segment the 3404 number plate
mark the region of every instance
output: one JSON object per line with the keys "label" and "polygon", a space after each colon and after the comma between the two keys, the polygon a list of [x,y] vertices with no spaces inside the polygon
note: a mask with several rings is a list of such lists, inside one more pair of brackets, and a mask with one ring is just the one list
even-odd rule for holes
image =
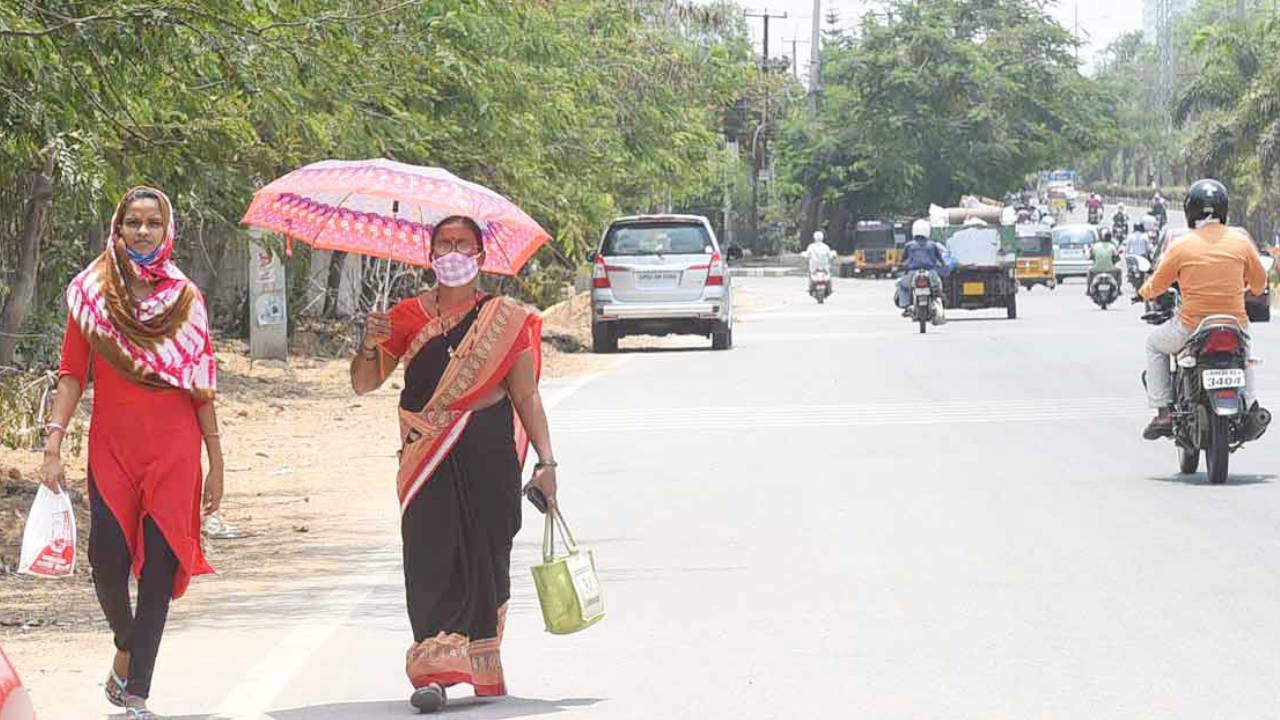
{"label": "3404 number plate", "polygon": [[1202,381],[1204,389],[1213,390],[1244,387],[1245,383],[1245,371],[1241,369],[1210,369],[1202,371]]}

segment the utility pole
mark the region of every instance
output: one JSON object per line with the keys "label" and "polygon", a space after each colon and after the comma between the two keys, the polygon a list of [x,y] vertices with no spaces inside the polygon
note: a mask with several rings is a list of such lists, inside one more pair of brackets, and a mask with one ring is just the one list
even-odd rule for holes
{"label": "utility pole", "polygon": [[790,41],[791,45],[791,57],[793,69],[793,76],[797,81],[799,78],[798,70],[799,64],[799,60],[797,48],[797,44],[809,44],[809,41],[805,40],[801,40],[794,36]]}
{"label": "utility pole", "polygon": [[816,102],[821,80],[821,66],[820,57],[821,31],[820,27],[821,11],[821,0],[814,0],[813,4],[810,46],[810,62],[808,71],[809,79],[809,103],[811,116],[816,116]]}
{"label": "utility pole", "polygon": [[[1158,65],[1157,100],[1158,106],[1165,119],[1166,131],[1172,133],[1172,118],[1171,114],[1172,104],[1175,60],[1174,56],[1173,27],[1174,22],[1172,0],[1156,0],[1156,11]],[[1165,185],[1169,179],[1166,174],[1169,170],[1163,149],[1159,154],[1160,159],[1157,182],[1161,186]],[[1122,182],[1128,182],[1125,177]]]}
{"label": "utility pole", "polygon": [[769,54],[769,28],[771,19],[784,19],[788,18],[788,14],[784,12],[780,14],[772,14],[767,10],[760,13],[746,12],[745,16],[749,18],[759,18],[763,20],[763,50],[761,58],[761,68],[767,70]]}
{"label": "utility pole", "polygon": [[[764,93],[762,117],[753,137],[752,152],[753,167],[752,186],[752,212],[750,221],[752,249],[757,251],[760,247],[759,218],[759,179],[762,168],[768,166],[768,158],[767,135],[761,143],[759,135],[769,127],[769,87],[767,78],[763,84]],[[759,18],[763,20],[763,40],[761,62],[761,72],[766,75],[769,71],[769,25],[771,19],[787,19],[788,13],[772,14],[767,9],[759,13],[745,12],[747,18]],[[763,165],[760,160],[761,155],[766,159]]]}
{"label": "utility pole", "polygon": [[1077,70],[1079,67],[1079,29],[1078,6],[1078,1],[1074,3],[1073,36],[1075,51],[1075,59]]}

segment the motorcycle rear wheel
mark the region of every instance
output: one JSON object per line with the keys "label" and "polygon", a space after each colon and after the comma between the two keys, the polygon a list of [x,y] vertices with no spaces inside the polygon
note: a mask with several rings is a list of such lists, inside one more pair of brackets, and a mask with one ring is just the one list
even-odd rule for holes
{"label": "motorcycle rear wheel", "polygon": [[1230,433],[1229,418],[1213,415],[1209,419],[1209,444],[1205,451],[1208,476],[1211,484],[1220,485],[1226,483],[1228,476]]}
{"label": "motorcycle rear wheel", "polygon": [[918,321],[920,334],[926,334],[928,322],[926,318],[922,317]]}

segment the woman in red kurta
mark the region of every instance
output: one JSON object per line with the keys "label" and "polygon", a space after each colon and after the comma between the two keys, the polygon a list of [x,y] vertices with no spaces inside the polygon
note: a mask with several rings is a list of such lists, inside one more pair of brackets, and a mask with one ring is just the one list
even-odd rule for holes
{"label": "woman in red kurta", "polygon": [[[222,496],[222,458],[214,409],[215,369],[203,300],[198,290],[171,261],[174,232],[173,212],[166,196],[151,188],[136,188],[128,192],[113,217],[111,237],[103,254],[72,282],[66,295],[69,311],[59,379],[42,470],[45,485],[58,492],[64,480],[60,448],[65,428],[91,376],[95,385],[89,440],[90,558],[96,592],[115,637],[116,657],[106,683],[107,700],[125,709],[130,719],[149,720],[157,717],[145,707],[170,599],[182,596],[192,576],[212,572],[201,552],[201,440],[208,449],[210,468],[203,485],[203,510],[216,511]],[[128,584],[130,572],[139,578],[136,611],[131,607]]]}

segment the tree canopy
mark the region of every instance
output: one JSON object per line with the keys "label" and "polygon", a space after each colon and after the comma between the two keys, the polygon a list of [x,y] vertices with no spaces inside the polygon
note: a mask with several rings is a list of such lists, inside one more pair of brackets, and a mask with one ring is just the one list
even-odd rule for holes
{"label": "tree canopy", "polygon": [[[509,196],[542,223],[555,238],[555,253],[570,262],[582,260],[602,226],[612,215],[719,196],[722,162],[721,117],[755,72],[744,23],[736,6],[723,3],[694,5],[668,0],[306,0],[284,3],[268,0],[122,0],[105,4],[70,0],[23,0],[0,5],[0,262],[1,266],[0,365],[12,360],[11,337],[24,325],[27,306],[55,314],[64,283],[87,259],[118,196],[131,183],[153,183],[170,193],[178,209],[189,262],[211,261],[225,244],[245,241],[237,223],[255,189],[289,170],[318,159],[380,157],[447,168]],[[37,238],[39,281],[27,288],[23,250]]]}

